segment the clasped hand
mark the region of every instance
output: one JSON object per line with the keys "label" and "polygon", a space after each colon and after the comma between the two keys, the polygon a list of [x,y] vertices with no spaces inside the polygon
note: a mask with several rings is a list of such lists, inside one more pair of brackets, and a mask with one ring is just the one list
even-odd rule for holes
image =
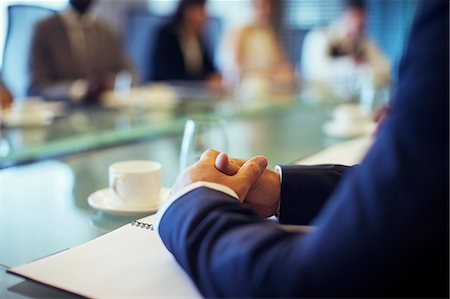
{"label": "clasped hand", "polygon": [[172,189],[172,193],[192,183],[200,181],[205,181],[217,183],[224,185],[235,191],[239,198],[239,201],[250,207],[257,213],[263,217],[267,217],[276,214],[279,205],[280,189],[280,178],[278,173],[267,169],[267,159],[261,155],[248,160],[228,158],[227,154],[212,150],[207,150],[202,155],[199,161],[181,173]]}

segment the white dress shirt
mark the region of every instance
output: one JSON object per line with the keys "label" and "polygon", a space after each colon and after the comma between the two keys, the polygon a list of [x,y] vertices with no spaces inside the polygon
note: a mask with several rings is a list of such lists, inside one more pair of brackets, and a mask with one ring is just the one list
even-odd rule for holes
{"label": "white dress shirt", "polygon": [[373,85],[379,87],[388,85],[390,80],[390,63],[377,46],[374,41],[365,36],[361,41],[361,46],[364,50],[364,60],[361,64],[356,62],[349,56],[336,57],[331,57],[330,52],[330,45],[335,41],[339,41],[340,31],[332,28],[314,29],[306,35],[303,46],[301,61],[301,73],[306,82],[319,82],[327,84],[333,89],[341,89],[353,81],[359,79],[371,81]]}

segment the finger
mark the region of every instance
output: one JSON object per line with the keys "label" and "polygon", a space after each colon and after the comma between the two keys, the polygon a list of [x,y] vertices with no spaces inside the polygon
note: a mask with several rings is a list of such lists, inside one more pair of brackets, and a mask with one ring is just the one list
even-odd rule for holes
{"label": "finger", "polygon": [[209,149],[202,153],[200,160],[204,160],[210,158],[215,160],[217,156],[220,152],[213,149]]}
{"label": "finger", "polygon": [[235,158],[230,158],[229,160],[230,164],[232,164],[238,167],[240,167],[248,160]]}
{"label": "finger", "polygon": [[263,156],[257,156],[245,162],[240,169],[239,168],[238,174],[241,178],[247,180],[247,182],[252,184],[253,183],[261,176],[267,166],[267,159]]}
{"label": "finger", "polygon": [[230,175],[235,175],[238,171],[239,170],[239,166],[233,163],[230,163],[230,159],[229,159],[227,154],[225,153],[221,153],[216,157],[215,164],[216,168],[223,173],[232,176]]}
{"label": "finger", "polygon": [[267,166],[268,162],[266,158],[262,156],[257,156],[245,162],[239,170],[237,174],[242,183],[244,187],[239,197],[244,199],[248,191],[251,187],[259,178],[263,173]]}

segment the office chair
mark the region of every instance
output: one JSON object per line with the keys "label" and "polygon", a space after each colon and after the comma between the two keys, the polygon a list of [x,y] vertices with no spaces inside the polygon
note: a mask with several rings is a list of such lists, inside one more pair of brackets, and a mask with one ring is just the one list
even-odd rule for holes
{"label": "office chair", "polygon": [[[214,17],[208,17],[207,22],[205,26],[205,31],[203,32],[203,36],[205,41],[207,50],[209,54],[214,60],[218,58],[216,54],[219,49],[218,48],[220,41],[222,37],[222,22],[220,18]],[[215,62],[217,61],[212,61]]]}
{"label": "office chair", "polygon": [[146,12],[131,12],[127,15],[126,26],[124,34],[125,47],[139,75],[141,83],[148,82],[151,78],[152,71],[150,63],[153,54],[153,50],[158,29],[169,19],[166,17],[154,15]]}
{"label": "office chair", "polygon": [[302,54],[303,44],[304,40],[310,29],[305,29],[299,28],[290,27],[282,29],[281,34],[281,40],[289,60],[292,64],[297,67],[300,72],[300,67]]}
{"label": "office chair", "polygon": [[29,5],[10,5],[8,8],[8,29],[4,47],[2,76],[3,80],[16,98],[26,96],[29,82],[28,70],[27,65],[30,45],[35,23],[56,12],[54,10],[42,7]]}

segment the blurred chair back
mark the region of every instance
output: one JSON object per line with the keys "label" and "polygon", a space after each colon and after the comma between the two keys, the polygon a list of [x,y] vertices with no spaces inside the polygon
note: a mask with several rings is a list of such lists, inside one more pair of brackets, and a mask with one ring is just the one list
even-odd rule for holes
{"label": "blurred chair back", "polygon": [[56,12],[54,10],[37,6],[27,5],[10,5],[8,8],[8,28],[4,50],[2,76],[5,83],[11,91],[14,97],[22,97],[26,96],[29,82],[28,67],[27,69],[29,50],[35,23],[48,16]]}
{"label": "blurred chair back", "polygon": [[204,33],[204,38],[209,55],[214,59],[218,58],[217,57],[216,53],[217,53],[220,42],[222,35],[222,23],[220,19],[215,17],[209,17],[206,24]]}
{"label": "blurred chair back", "polygon": [[[151,61],[156,40],[159,29],[163,24],[169,21],[169,16],[160,16],[151,14],[151,13],[139,11],[132,11],[127,15],[126,26],[124,34],[125,48],[138,72],[141,83],[150,82],[153,71]],[[220,37],[222,28],[220,19],[216,18],[208,18],[204,38],[209,52],[212,57],[215,57],[214,53],[215,53]]]}
{"label": "blurred chair back", "polygon": [[303,44],[305,37],[310,30],[311,29],[291,28],[287,28],[283,29],[281,33],[282,41],[287,56],[291,63],[298,68],[300,67],[300,63],[301,61]]}
{"label": "blurred chair back", "polygon": [[153,51],[159,29],[168,19],[167,17],[159,16],[144,12],[139,12],[130,12],[127,16],[125,33],[124,34],[125,46],[130,57],[140,77],[141,83],[147,82],[150,80],[152,72],[151,65],[151,59],[153,55]]}

